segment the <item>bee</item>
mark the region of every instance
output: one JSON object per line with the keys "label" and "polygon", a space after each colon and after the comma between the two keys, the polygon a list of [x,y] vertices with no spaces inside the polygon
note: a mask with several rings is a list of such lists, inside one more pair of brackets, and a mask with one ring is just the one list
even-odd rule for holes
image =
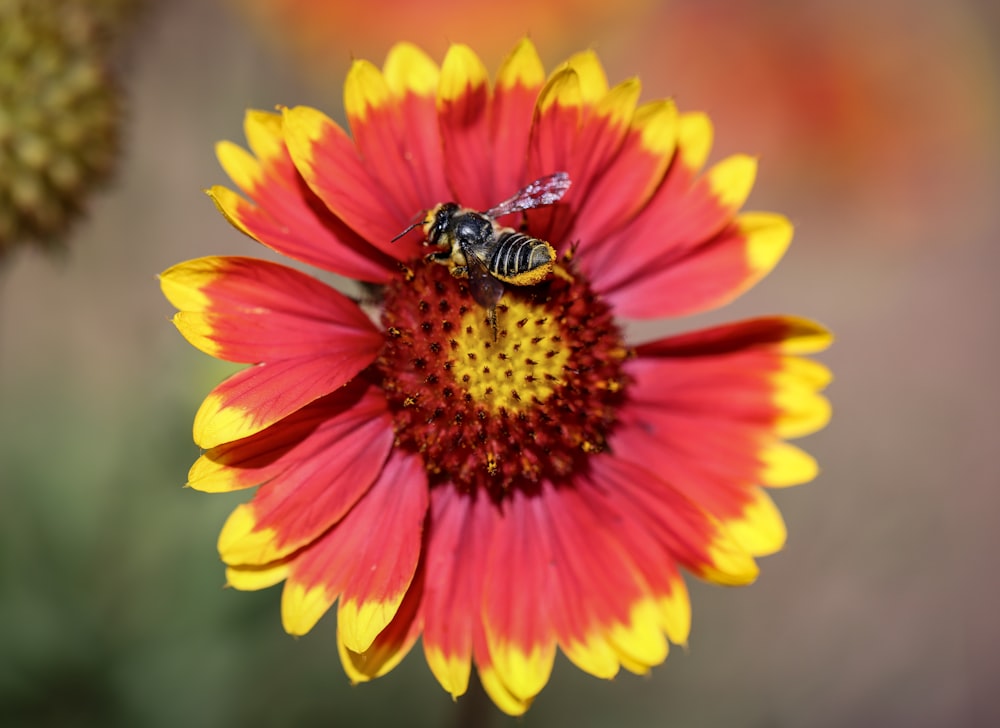
{"label": "bee", "polygon": [[556,263],[556,252],[549,243],[500,224],[496,219],[506,215],[552,204],[561,199],[571,184],[567,172],[557,172],[532,182],[504,201],[483,212],[462,207],[454,202],[441,203],[431,209],[392,240],[397,240],[421,224],[425,235],[424,245],[439,248],[428,255],[426,259],[448,266],[453,277],[468,279],[471,293],[476,302],[486,309],[496,338],[496,306],[504,291],[504,285],[528,286],[540,283],[552,273]]}

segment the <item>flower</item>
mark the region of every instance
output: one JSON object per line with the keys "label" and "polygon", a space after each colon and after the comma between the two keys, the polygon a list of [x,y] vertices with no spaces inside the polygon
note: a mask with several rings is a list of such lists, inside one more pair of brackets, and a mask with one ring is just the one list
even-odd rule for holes
{"label": "flower", "polygon": [[[583,671],[609,679],[622,667],[641,674],[666,659],[669,643],[686,643],[691,611],[681,569],[720,584],[747,584],[759,573],[754,557],[777,551],[786,537],[782,517],[763,488],[793,485],[815,477],[815,461],[784,440],[814,431],[828,420],[826,368],[799,355],[824,349],[830,337],[819,325],[794,317],[765,317],[638,344],[626,343],[619,320],[687,315],[726,303],[770,271],[791,241],[791,225],[780,215],[740,211],[757,169],[750,157],[732,156],[699,175],[710,148],[712,128],[703,113],[680,114],[669,100],[638,105],[639,81],[631,78],[610,89],[595,53],[578,53],[546,78],[535,48],[525,39],[503,63],[492,86],[479,59],[466,45],[452,45],[440,68],[408,43],[393,47],[382,70],[358,60],[346,77],[345,102],[352,135],[315,109],[247,113],[245,129],[252,153],[225,141],[216,148],[223,167],[248,199],[218,185],[208,192],[227,219],[247,235],[291,258],[368,284],[357,302],[300,270],[248,257],[207,257],[179,264],[160,276],[180,331],[193,345],[220,359],[251,364],[212,390],[195,417],[194,438],[205,451],[189,472],[189,486],[209,493],[259,487],[226,521],[218,541],[230,586],[256,590],[284,581],[281,610],[286,631],[304,635],[337,602],[338,651],[350,680],[362,682],[391,671],[420,635],[434,677],[455,697],[465,692],[473,663],[487,692],[504,712],[520,715],[548,681],[557,646]],[[558,250],[557,274],[537,286],[507,285],[491,328],[489,311],[473,299],[469,282],[427,258],[420,227],[393,242],[402,230],[446,201],[485,211],[529,182],[558,171],[567,172],[572,184],[559,201],[501,219]]]}

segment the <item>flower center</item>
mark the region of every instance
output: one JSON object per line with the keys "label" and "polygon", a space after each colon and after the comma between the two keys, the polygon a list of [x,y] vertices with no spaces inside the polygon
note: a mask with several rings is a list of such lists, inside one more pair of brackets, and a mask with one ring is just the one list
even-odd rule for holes
{"label": "flower center", "polygon": [[444,266],[420,262],[386,287],[382,321],[386,328],[385,346],[375,363],[394,418],[397,446],[419,453],[434,485],[449,482],[463,489],[485,488],[496,499],[514,487],[528,488],[543,479],[562,479],[584,465],[587,455],[601,451],[615,419],[626,381],[621,365],[628,353],[610,311],[580,276],[560,276],[535,287],[508,286],[496,310],[496,332],[490,324],[488,311],[473,300],[466,281],[452,277]]}

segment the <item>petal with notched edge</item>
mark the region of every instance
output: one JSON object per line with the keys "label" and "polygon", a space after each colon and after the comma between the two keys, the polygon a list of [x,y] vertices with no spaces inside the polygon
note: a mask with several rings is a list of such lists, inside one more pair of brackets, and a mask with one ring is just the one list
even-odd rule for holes
{"label": "petal with notched edge", "polygon": [[545,72],[537,52],[532,42],[525,37],[504,61],[497,74],[490,123],[490,148],[514,150],[514,153],[495,155],[487,169],[491,169],[494,181],[493,188],[498,196],[505,199],[530,181],[525,170],[527,148],[536,99],[545,81]]}
{"label": "petal with notched edge", "polygon": [[395,269],[392,259],[377,250],[334,215],[310,189],[294,165],[285,144],[282,115],[270,112],[248,111],[243,125],[253,154],[230,142],[221,142],[216,145],[217,156],[224,169],[250,201],[217,184],[207,191],[221,213],[240,231],[280,253],[336,273],[360,280],[383,283]]}
{"label": "petal with notched edge", "polygon": [[464,694],[468,685],[475,629],[480,617],[487,550],[493,523],[492,504],[484,497],[457,493],[452,487],[434,488],[431,493],[430,528],[425,558],[426,574],[424,605],[424,649],[427,662],[438,681],[454,698]]}
{"label": "petal with notched edge", "polygon": [[372,357],[380,344],[380,336],[360,308],[342,294],[311,276],[279,264],[253,258],[233,257],[206,257],[175,265],[159,276],[164,295],[180,310],[173,319],[179,330],[194,346],[220,359],[245,363],[253,363],[338,354],[346,359]]}
{"label": "petal with notched edge", "polygon": [[[349,385],[332,395],[320,399],[265,431],[242,441],[255,440],[270,460],[265,468],[250,468],[248,475],[270,475],[250,502],[236,507],[221,531],[218,546],[221,558],[226,564],[264,564],[284,557],[315,540],[328,528],[341,519],[368,489],[380,472],[387,458],[394,436],[384,399],[377,390]],[[316,421],[318,415],[324,417],[307,436],[302,437],[290,451],[280,454],[268,449],[269,432]],[[231,465],[225,469],[243,475]]]}
{"label": "petal with notched edge", "polygon": [[327,469],[326,460],[333,454],[334,458],[370,456],[380,448],[381,435],[376,430],[370,433],[371,444],[357,443],[362,450],[351,450],[346,453],[334,452],[340,437],[357,429],[367,430],[376,425],[391,433],[392,424],[384,399],[378,390],[360,379],[356,379],[344,387],[304,407],[273,426],[246,438],[222,444],[207,450],[190,469],[187,486],[203,492],[229,492],[282,481],[304,481],[312,479],[316,472]]}
{"label": "petal with notched edge", "polygon": [[622,522],[654,535],[671,558],[699,577],[724,585],[741,585],[751,583],[757,578],[758,568],[752,557],[728,532],[722,523],[671,483],[654,473],[657,463],[636,464],[613,455],[593,458],[593,481],[603,485],[612,504],[611,511],[621,514]]}
{"label": "petal with notched edge", "polygon": [[746,321],[659,340],[637,347],[638,356],[626,365],[632,383],[628,402],[621,408],[620,426],[609,444],[617,457],[651,469],[685,497],[694,501],[723,523],[751,555],[772,553],[783,545],[785,534],[781,516],[756,485],[790,485],[815,475],[813,459],[780,441],[792,430],[801,435],[823,424],[830,410],[819,392],[829,380],[824,367],[789,353],[821,349],[830,338],[819,325],[800,319],[773,317]]}
{"label": "petal with notched edge", "polygon": [[354,652],[346,646],[338,628],[337,645],[342,665],[352,684],[363,683],[386,674],[398,665],[414,645],[423,628],[422,602],[424,568],[418,565],[418,569],[395,615],[390,622],[375,638],[368,649],[361,652]]}
{"label": "petal with notched edge", "polygon": [[339,596],[338,634],[347,649],[361,653],[371,646],[375,638],[395,616],[412,581],[421,552],[421,535],[427,507],[426,476],[418,458],[396,451],[391,455],[378,479],[343,519],[293,559],[282,597],[282,619],[287,632],[298,635],[308,632]]}
{"label": "petal with notched edge", "polygon": [[[482,615],[490,658],[498,678],[512,695],[523,701],[532,699],[546,684],[552,669],[556,646],[552,621],[555,595],[549,565],[554,562],[540,499],[514,489],[506,501],[502,515],[496,514],[486,565],[486,573]],[[525,594],[532,594],[530,599],[523,598]]]}
{"label": "petal with notched edge", "polygon": [[489,143],[489,129],[491,93],[488,73],[478,57],[468,46],[453,43],[444,59],[437,99],[444,167],[450,188],[461,205],[485,211],[515,190],[497,192],[493,187],[491,175],[482,172],[489,168],[496,153]]}
{"label": "petal with notched edge", "polygon": [[417,255],[419,241],[403,240],[393,243],[392,239],[408,224],[413,212],[406,203],[388,201],[383,190],[364,165],[353,142],[343,129],[323,113],[307,107],[284,109],[285,137],[289,152],[299,172],[312,190],[332,212],[368,242],[395,259],[405,261]]}
{"label": "petal with notched edge", "polygon": [[[606,290],[605,294],[621,316],[633,318],[648,318],[694,314],[724,305],[745,292],[771,271],[784,254],[792,238],[792,226],[783,216],[766,213],[742,213],[720,233],[686,252],[682,257],[638,270],[632,278]],[[671,291],[669,296],[661,295],[661,291]]]}

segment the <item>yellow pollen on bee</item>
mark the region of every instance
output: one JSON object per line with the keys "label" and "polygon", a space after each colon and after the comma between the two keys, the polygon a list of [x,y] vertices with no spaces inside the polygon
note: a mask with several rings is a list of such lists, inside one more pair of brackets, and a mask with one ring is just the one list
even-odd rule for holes
{"label": "yellow pollen on bee", "polygon": [[495,341],[492,329],[482,308],[472,309],[463,315],[452,346],[454,364],[451,369],[454,378],[474,400],[493,412],[504,410],[511,412],[523,411],[548,399],[562,382],[564,368],[569,360],[570,350],[563,342],[560,324],[548,311],[527,301],[515,299],[497,308],[497,335]]}

